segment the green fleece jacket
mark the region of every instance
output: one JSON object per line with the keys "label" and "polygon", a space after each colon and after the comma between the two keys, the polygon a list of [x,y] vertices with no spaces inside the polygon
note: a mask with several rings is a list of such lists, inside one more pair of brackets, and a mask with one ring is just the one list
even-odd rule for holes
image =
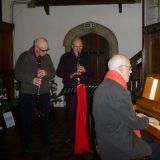
{"label": "green fleece jacket", "polygon": [[[29,50],[22,53],[19,57],[16,63],[14,72],[15,74],[15,79],[20,82],[20,93],[31,94],[36,94],[37,92],[37,86],[36,86],[32,83],[33,79],[34,78],[36,77],[38,69],[38,64],[34,55],[32,48],[29,49]],[[50,85],[49,83],[52,78],[54,78],[55,74],[55,70],[51,59],[48,53],[41,58],[41,68],[47,71],[47,76],[46,76],[42,79],[42,83],[40,87],[40,94],[49,93],[50,89]]]}

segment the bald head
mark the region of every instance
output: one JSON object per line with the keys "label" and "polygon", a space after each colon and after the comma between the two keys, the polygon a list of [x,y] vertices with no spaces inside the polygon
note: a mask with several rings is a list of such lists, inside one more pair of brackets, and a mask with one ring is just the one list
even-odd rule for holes
{"label": "bald head", "polygon": [[80,37],[75,37],[72,42],[72,45],[74,45],[78,43],[81,43],[82,45],[82,41]]}
{"label": "bald head", "polygon": [[43,38],[45,37],[39,37],[41,38],[37,38],[35,41],[35,45],[39,47],[43,47],[42,48],[47,46],[48,48],[48,43],[47,39]]}
{"label": "bald head", "polygon": [[76,56],[78,56],[81,52],[83,48],[83,44],[81,38],[79,37],[78,37],[74,38],[74,40],[72,42],[72,46],[71,46],[73,51]]}
{"label": "bald head", "polygon": [[45,37],[41,37],[39,38],[38,38],[34,41],[35,51],[37,55],[38,57],[38,55],[43,56],[46,54],[49,48],[47,39],[43,38]]}

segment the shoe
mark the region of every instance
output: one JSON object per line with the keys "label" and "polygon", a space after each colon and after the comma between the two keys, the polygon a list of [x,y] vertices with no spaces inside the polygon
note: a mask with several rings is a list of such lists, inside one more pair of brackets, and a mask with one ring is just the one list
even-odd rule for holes
{"label": "shoe", "polygon": [[47,144],[47,148],[49,152],[49,154],[52,154],[53,150],[54,152],[55,146],[54,148],[53,144],[49,144],[48,146]]}
{"label": "shoe", "polygon": [[21,159],[22,158],[27,156],[31,154],[31,153],[30,149],[26,148],[22,149],[22,150],[20,154]]}
{"label": "shoe", "polygon": [[49,152],[53,152],[54,148],[55,149],[54,145],[50,142],[46,143],[43,144],[43,145]]}
{"label": "shoe", "polygon": [[45,146],[47,150],[46,150],[48,154],[49,157],[51,157],[53,152],[55,148],[53,144],[51,143],[49,144],[48,144]]}

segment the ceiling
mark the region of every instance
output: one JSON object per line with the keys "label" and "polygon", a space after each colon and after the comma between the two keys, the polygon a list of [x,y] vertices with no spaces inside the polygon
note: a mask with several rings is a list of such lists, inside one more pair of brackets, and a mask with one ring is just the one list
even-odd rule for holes
{"label": "ceiling", "polygon": [[142,1],[140,0],[30,0],[28,3],[28,7],[31,8],[37,7],[40,6],[44,6],[44,7],[46,14],[49,14],[49,7],[52,6],[61,6],[78,5],[94,5],[111,4],[118,4],[119,10],[119,12],[122,12],[122,4],[128,4],[139,3]]}

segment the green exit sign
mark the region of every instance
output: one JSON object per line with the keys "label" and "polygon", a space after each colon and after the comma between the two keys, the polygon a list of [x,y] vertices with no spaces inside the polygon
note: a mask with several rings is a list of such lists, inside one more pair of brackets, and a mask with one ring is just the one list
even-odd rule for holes
{"label": "green exit sign", "polygon": [[96,27],[96,24],[94,23],[85,23],[84,25],[84,29],[91,29]]}

